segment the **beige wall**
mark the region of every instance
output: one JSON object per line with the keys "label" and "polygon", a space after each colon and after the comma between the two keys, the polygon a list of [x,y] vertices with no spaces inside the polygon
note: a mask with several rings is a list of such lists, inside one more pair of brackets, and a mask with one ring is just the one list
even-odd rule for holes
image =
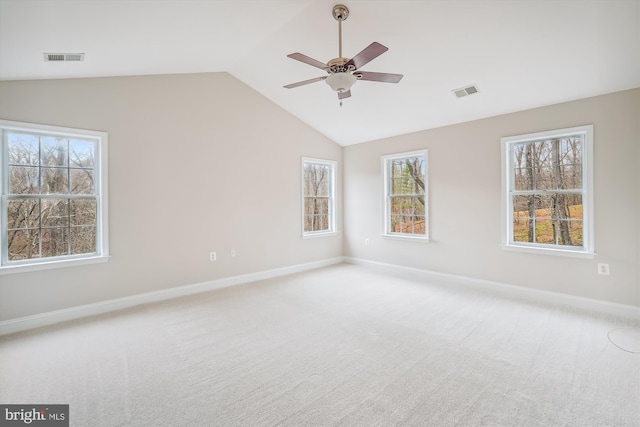
{"label": "beige wall", "polygon": [[[342,148],[226,73],[34,81],[0,82],[0,118],[109,132],[109,188],[111,261],[103,264],[0,276],[0,321],[205,281],[331,258],[342,255],[640,306],[639,265],[640,174],[639,169],[640,89],[633,90],[445,127]],[[575,126],[593,123],[595,136],[595,258],[579,259],[509,252],[500,249],[500,137]],[[423,148],[429,149],[430,225],[432,242],[424,244],[382,239],[380,156]],[[301,240],[300,195],[300,158],[304,156],[338,160],[338,200],[345,200],[338,214],[339,236]],[[598,276],[595,269],[598,262],[610,263],[612,276]],[[216,250],[219,260],[209,263],[208,252]],[[231,249],[238,251],[235,259],[229,256]]]}
{"label": "beige wall", "polygon": [[[344,148],[344,195],[345,255],[353,257],[586,297],[640,306],[639,259],[640,179],[639,175],[640,89],[617,93],[434,129]],[[595,250],[597,254],[592,260],[513,252],[501,250],[501,137],[577,126],[594,124],[595,182]],[[386,239],[380,236],[382,228],[382,189],[380,156],[428,148],[431,242],[426,244]],[[611,276],[597,275],[596,266],[598,262],[610,263]],[[365,238],[370,238],[370,245],[365,245]]]}
{"label": "beige wall", "polygon": [[[340,182],[343,149],[225,72],[204,74],[9,82],[0,82],[0,118],[12,120],[109,132],[109,199],[111,259],[109,263],[0,276],[0,320],[4,320],[168,288],[341,256],[342,236],[302,240],[301,236],[300,165],[302,156],[337,160]],[[209,251],[217,251],[219,261],[209,262]],[[229,257],[232,249],[238,251],[235,258]]]}

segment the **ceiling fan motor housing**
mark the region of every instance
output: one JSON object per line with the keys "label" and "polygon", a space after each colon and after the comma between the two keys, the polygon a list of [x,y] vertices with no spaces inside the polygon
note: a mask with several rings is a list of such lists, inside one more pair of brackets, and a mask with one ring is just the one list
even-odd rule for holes
{"label": "ceiling fan motor housing", "polygon": [[354,71],[355,67],[351,66],[349,67],[345,67],[345,64],[351,59],[342,57],[340,58],[335,58],[329,61],[326,65],[330,68],[327,71],[330,73],[345,72],[350,71]]}

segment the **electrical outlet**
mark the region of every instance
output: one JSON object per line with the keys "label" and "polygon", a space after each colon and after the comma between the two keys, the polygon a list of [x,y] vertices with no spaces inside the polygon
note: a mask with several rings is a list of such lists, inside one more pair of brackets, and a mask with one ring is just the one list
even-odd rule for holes
{"label": "electrical outlet", "polygon": [[365,242],[364,240],[365,245],[369,245],[370,244],[370,240],[369,238],[365,238]]}
{"label": "electrical outlet", "polygon": [[236,255],[236,250],[234,249],[232,249],[230,253],[231,257],[235,257]]}
{"label": "electrical outlet", "polygon": [[598,263],[597,266],[598,274],[601,275],[610,275],[610,273],[609,264],[605,263]]}
{"label": "electrical outlet", "polygon": [[216,252],[210,252],[210,261],[216,261],[217,257],[216,256]]}

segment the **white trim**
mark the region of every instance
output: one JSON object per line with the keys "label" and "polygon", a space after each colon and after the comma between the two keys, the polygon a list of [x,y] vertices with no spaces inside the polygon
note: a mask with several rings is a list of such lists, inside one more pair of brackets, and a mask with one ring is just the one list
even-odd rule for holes
{"label": "white trim", "polygon": [[[593,196],[594,186],[594,154],[593,125],[584,125],[576,127],[505,137],[501,138],[501,240],[503,249],[508,250],[532,253],[583,258],[593,258],[595,254],[594,236],[595,232],[595,225]],[[582,170],[582,197],[584,230],[582,247],[570,248],[559,246],[513,241],[512,202],[510,189],[513,185],[512,179],[513,171],[511,148],[514,144],[537,141],[552,138],[559,138],[577,135],[583,135]]]}
{"label": "white trim", "polygon": [[345,260],[342,256],[333,258],[242,275],[229,277],[195,284],[182,286],[95,303],[44,313],[7,320],[0,322],[0,335],[4,335],[67,321],[115,311],[140,305],[228,287],[283,276],[338,264]]}
{"label": "white trim", "polygon": [[[109,258],[108,181],[108,132],[89,130],[6,120],[0,119],[0,129],[13,131],[69,137],[89,139],[96,142],[94,173],[95,190],[97,206],[96,241],[97,254],[85,254],[85,256],[69,256],[34,259],[22,262],[13,262],[3,265],[0,259],[0,275],[35,271],[95,263],[106,262]],[[2,172],[1,181],[5,184],[5,188],[0,188],[0,196],[5,194],[8,177],[8,168],[5,169],[4,148],[4,140],[0,144],[0,171]],[[5,197],[3,197],[0,209],[3,213],[7,207]],[[6,243],[4,234],[0,238],[3,248]],[[6,223],[2,223],[0,230],[5,230]],[[2,258],[6,260],[5,254],[2,252]]]}
{"label": "white trim", "polygon": [[4,266],[0,269],[0,276],[5,275],[23,273],[46,270],[60,268],[72,267],[75,266],[109,262],[110,256],[92,256],[90,257],[85,257],[72,259],[54,260],[45,262],[25,264]]}
{"label": "white trim", "polygon": [[498,282],[444,273],[429,270],[414,268],[350,257],[344,257],[344,262],[356,265],[389,269],[393,271],[400,271],[416,273],[428,279],[444,280],[454,285],[463,286],[470,286],[508,296],[520,298],[530,301],[562,306],[608,314],[640,321],[640,307],[595,299],[530,288]]}
{"label": "white trim", "polygon": [[563,249],[523,245],[514,245],[500,245],[503,250],[517,252],[529,253],[541,255],[548,255],[570,257],[574,258],[593,259],[596,254],[582,251],[568,250]]}
{"label": "white trim", "polygon": [[[301,221],[302,239],[333,236],[337,235],[337,223],[336,219],[337,205],[336,197],[337,161],[306,157],[301,157]],[[324,165],[330,167],[331,174],[329,203],[329,230],[306,232],[304,228],[305,226],[305,199],[307,196],[305,193],[305,163]]]}
{"label": "white trim", "polygon": [[305,239],[311,239],[325,237],[335,236],[339,235],[339,232],[335,231],[331,231],[333,232],[311,232],[303,233],[302,238]]}
{"label": "white trim", "polygon": [[430,239],[427,237],[416,236],[404,234],[380,234],[383,239],[393,240],[408,241],[418,243],[429,243]]}
{"label": "white trim", "polygon": [[[401,240],[429,242],[430,230],[429,226],[430,220],[430,212],[429,207],[430,203],[429,190],[429,178],[428,149],[424,149],[401,153],[386,155],[381,156],[381,167],[382,171],[381,175],[383,183],[383,196],[382,201],[383,205],[382,209],[383,215],[382,222],[382,237]],[[389,195],[388,169],[387,165],[388,161],[408,158],[409,157],[424,157],[425,165],[425,172],[424,179],[425,191],[424,195],[425,201],[425,235],[418,235],[399,233],[393,233],[389,231],[389,223],[390,209],[388,201]]]}

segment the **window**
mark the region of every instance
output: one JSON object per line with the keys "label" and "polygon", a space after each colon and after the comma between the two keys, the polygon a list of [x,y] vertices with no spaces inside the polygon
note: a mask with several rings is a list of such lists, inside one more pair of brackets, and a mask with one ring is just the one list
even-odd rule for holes
{"label": "window", "polygon": [[309,237],[323,235],[335,232],[335,174],[336,162],[333,161],[303,158],[302,162],[303,178],[302,176],[303,196],[303,237]]}
{"label": "window", "polygon": [[100,261],[105,261],[108,256],[106,181],[107,133],[5,121],[0,121],[2,136],[0,159],[2,192],[1,247],[0,273],[19,272]]}
{"label": "window", "polygon": [[507,249],[512,249],[580,256],[593,254],[592,175],[592,125],[567,129],[502,138],[503,168],[503,202],[504,208],[503,243]]}
{"label": "window", "polygon": [[391,236],[424,239],[428,238],[427,215],[427,150],[418,151],[382,157],[382,162],[384,181],[385,211],[384,235]]}

